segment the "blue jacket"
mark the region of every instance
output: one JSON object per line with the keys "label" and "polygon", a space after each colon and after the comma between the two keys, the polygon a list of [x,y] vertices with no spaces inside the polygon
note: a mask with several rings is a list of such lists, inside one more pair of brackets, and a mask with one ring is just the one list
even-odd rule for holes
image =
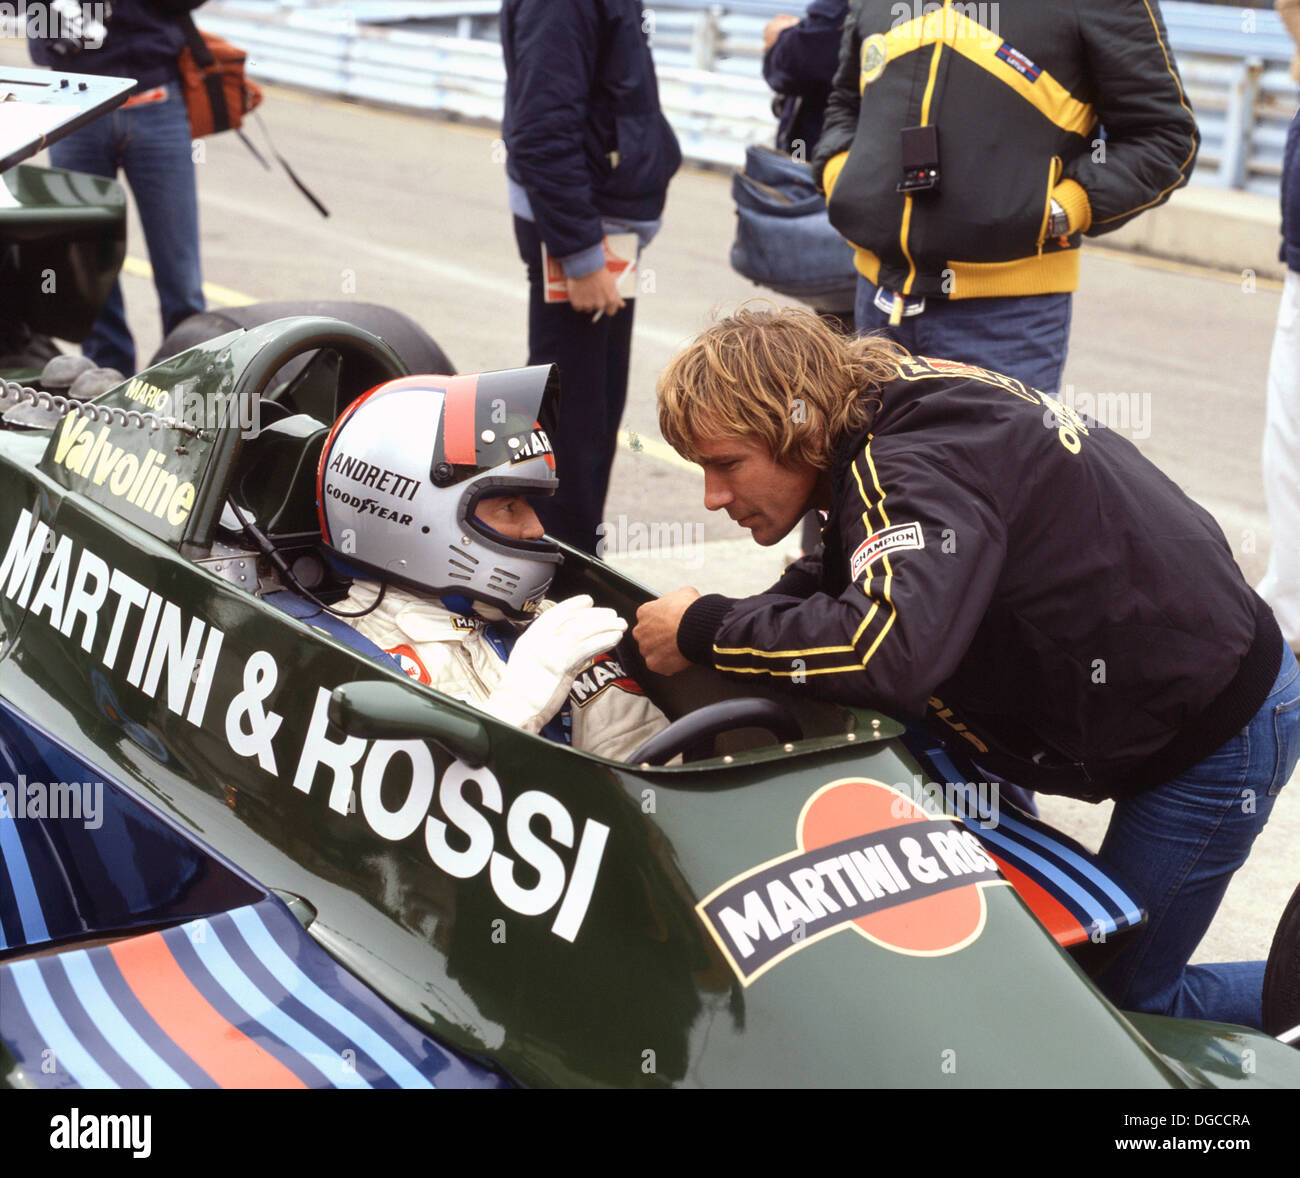
{"label": "blue jacket", "polygon": [[176,17],[196,7],[204,0],[112,0],[110,15],[105,22],[106,34],[101,45],[66,56],[59,56],[51,48],[51,40],[29,39],[29,52],[34,64],[80,73],[136,78],[138,92],[179,80],[177,58],[186,44]]}
{"label": "blue jacket", "polygon": [[792,153],[795,140],[803,142],[803,158],[810,158],[821,132],[825,111],[838,61],[845,20],[848,14],[848,0],[812,0],[799,23],[783,31],[763,58],[763,75],[769,86],[781,97],[776,145],[779,150]]}
{"label": "blue jacket", "polygon": [[1300,272],[1300,111],[1289,126],[1286,142],[1282,175],[1281,203],[1282,221],[1282,245],[1278,256],[1286,262],[1288,269]]}
{"label": "blue jacket", "polygon": [[654,222],[663,210],[668,182],[682,162],[677,140],[660,109],[656,79],[639,0],[505,0],[499,25],[507,78],[503,132],[508,151],[507,174],[525,189],[539,234],[554,257],[565,258],[597,245],[603,237],[602,217],[637,222]]}

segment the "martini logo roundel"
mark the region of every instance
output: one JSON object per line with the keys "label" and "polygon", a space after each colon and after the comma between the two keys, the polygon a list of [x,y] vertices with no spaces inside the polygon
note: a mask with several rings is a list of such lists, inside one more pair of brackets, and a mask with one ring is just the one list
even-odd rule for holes
{"label": "martini logo roundel", "polygon": [[763,864],[721,886],[697,905],[697,912],[745,986],[791,954],[835,933],[851,931],[886,949],[909,955],[934,956],[957,952],[979,938],[987,916],[982,887],[1006,882],[976,836],[949,818],[929,814],[899,790],[871,779],[847,778],[823,786],[802,807],[795,834],[797,849]]}
{"label": "martini logo roundel", "polygon": [[432,677],[414,649],[405,643],[389,649],[388,653],[398,660],[403,671],[411,678],[426,686],[432,684]]}

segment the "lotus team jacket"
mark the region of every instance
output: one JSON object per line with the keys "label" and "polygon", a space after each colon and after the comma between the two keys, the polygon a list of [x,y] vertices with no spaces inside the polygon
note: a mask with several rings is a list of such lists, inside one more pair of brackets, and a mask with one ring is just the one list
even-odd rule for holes
{"label": "lotus team jacket", "polygon": [[1245,582],[1217,523],[1119,434],[1013,379],[950,362],[909,358],[879,395],[883,405],[869,433],[845,440],[831,474],[834,504],[820,556],[797,562],[768,594],[744,599],[702,596],[683,615],[677,641],[684,655],[746,683],[767,679],[826,700],[878,709],[927,726],[957,743],[986,772],[1032,789],[1090,799],[1126,796],[1160,784],[1213,753],[1251,719],[1271,690],[1282,656],[1282,637],[1271,612]]}
{"label": "lotus team jacket", "polygon": [[[825,124],[813,161],[835,226],[857,249],[857,268],[872,282],[903,294],[957,298],[1058,293],[1077,289],[1079,234],[1103,234],[1164,201],[1190,177],[1200,140],[1155,0],[1001,0],[997,3],[898,4],[887,0],[852,0]],[[923,126],[937,128],[938,188],[903,193],[903,129]],[[1060,239],[1046,235],[1053,196],[1069,215],[1070,233]]]}

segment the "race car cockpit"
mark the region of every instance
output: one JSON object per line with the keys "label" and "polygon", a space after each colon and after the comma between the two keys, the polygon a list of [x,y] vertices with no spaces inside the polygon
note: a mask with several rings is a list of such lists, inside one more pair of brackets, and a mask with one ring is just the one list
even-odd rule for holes
{"label": "race car cockpit", "polygon": [[[215,336],[162,361],[97,400],[91,413],[68,413],[55,428],[40,467],[58,483],[143,528],[191,564],[303,621],[318,638],[322,630],[347,643],[340,629],[322,621],[326,609],[346,595],[351,578],[324,546],[317,507],[316,468],[335,422],[347,405],[376,385],[408,375],[402,359],[373,333],[336,319],[301,316]],[[852,710],[735,685],[702,667],[666,679],[648,672],[633,642],[625,638],[616,650],[622,665],[675,723],[635,754],[636,763],[662,764],[681,753],[691,762],[767,750],[777,756],[860,738],[882,739],[893,724]],[[403,703],[409,684],[344,684],[334,710],[334,721],[359,736],[393,729],[392,716],[404,715],[408,737],[447,735],[466,726],[433,708],[423,720]],[[562,559],[549,594],[557,599],[585,593],[630,621],[651,592],[582,552],[560,545]],[[482,741],[460,742],[457,753],[476,761]]]}

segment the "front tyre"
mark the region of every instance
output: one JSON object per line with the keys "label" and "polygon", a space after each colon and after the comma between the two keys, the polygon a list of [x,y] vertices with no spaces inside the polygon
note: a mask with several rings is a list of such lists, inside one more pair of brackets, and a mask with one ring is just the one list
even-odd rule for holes
{"label": "front tyre", "polygon": [[150,361],[150,367],[188,348],[237,328],[249,329],[282,318],[304,315],[315,315],[336,318],[378,336],[393,349],[412,374],[431,374],[452,375],[455,371],[449,358],[427,332],[403,313],[380,305],[343,301],[260,302],[245,306],[214,309],[189,317],[171,331]]}
{"label": "front tyre", "polygon": [[1268,958],[1263,989],[1263,1029],[1272,1036],[1285,1036],[1290,1045],[1300,1048],[1300,887],[1298,887],[1285,908],[1277,927]]}

